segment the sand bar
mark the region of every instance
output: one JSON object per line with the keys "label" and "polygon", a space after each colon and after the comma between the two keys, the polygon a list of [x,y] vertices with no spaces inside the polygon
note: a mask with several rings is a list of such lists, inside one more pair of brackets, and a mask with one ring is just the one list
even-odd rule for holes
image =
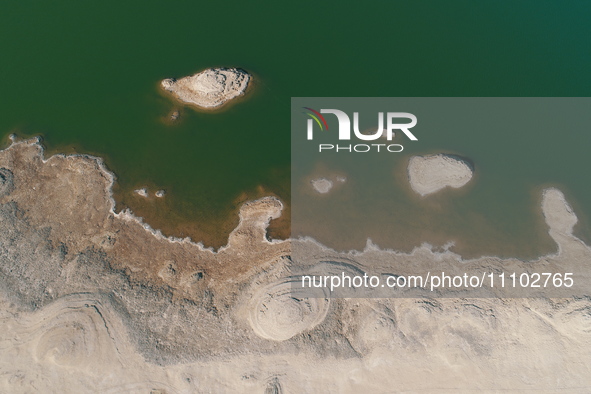
{"label": "sand bar", "polygon": [[463,186],[471,180],[473,173],[471,166],[464,161],[458,158],[443,154],[439,154],[428,156],[414,156],[409,160],[408,169],[408,175],[409,181],[413,190],[422,196],[434,193],[447,187],[458,188]]}

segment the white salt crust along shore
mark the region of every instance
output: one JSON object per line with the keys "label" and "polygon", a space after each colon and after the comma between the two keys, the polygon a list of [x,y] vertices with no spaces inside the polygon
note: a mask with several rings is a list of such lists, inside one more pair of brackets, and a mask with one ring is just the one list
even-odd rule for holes
{"label": "white salt crust along shore", "polygon": [[[187,239],[166,238],[127,211],[115,215],[111,190],[114,178],[100,159],[84,155],[55,155],[45,159],[38,141],[16,142],[0,152],[0,392],[136,392],[141,393],[230,392],[313,392],[338,393],[402,391],[441,392],[503,391],[586,392],[591,388],[591,298],[467,298],[335,299],[327,298],[296,299],[288,293],[293,274],[288,256],[293,240],[269,242],[264,235],[270,219],[280,216],[282,205],[279,200],[265,198],[242,205],[239,224],[231,235],[227,246],[215,252]],[[543,191],[541,209],[559,252],[529,262],[491,257],[467,260],[451,252],[435,253],[429,245],[422,245],[409,254],[384,250],[370,242],[364,251],[340,254],[310,240],[309,251],[327,266],[343,260],[360,270],[386,256],[397,259],[403,275],[424,264],[463,265],[482,267],[547,266],[578,262],[583,267],[591,258],[591,249],[571,233],[577,217],[559,189],[550,188]],[[209,263],[197,277],[186,273]],[[210,276],[216,276],[207,287],[200,287]],[[182,263],[194,257],[188,267]]]}
{"label": "white salt crust along shore", "polygon": [[447,187],[460,188],[469,182],[472,178],[473,172],[470,166],[462,160],[445,154],[437,154],[428,156],[414,156],[410,158],[408,166],[408,178],[412,189],[417,193],[423,196],[437,192]]}
{"label": "white salt crust along shore", "polygon": [[170,93],[180,101],[202,108],[214,108],[219,107],[231,100],[232,100],[245,93],[251,77],[246,71],[235,68],[210,68],[193,75],[182,78],[177,80],[173,78],[165,79],[161,82],[162,88]]}

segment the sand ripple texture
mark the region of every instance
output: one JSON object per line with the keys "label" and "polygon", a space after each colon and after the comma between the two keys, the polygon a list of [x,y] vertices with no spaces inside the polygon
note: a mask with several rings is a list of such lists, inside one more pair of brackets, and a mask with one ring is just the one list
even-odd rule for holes
{"label": "sand ripple texture", "polygon": [[191,76],[185,77],[178,80],[172,78],[166,79],[161,82],[161,86],[181,101],[202,108],[213,108],[221,106],[227,102],[236,98],[245,92],[251,78],[249,74],[243,70],[234,68],[210,68]]}
{"label": "sand ripple texture", "polygon": [[278,341],[283,341],[291,338],[302,331],[312,329],[324,320],[328,312],[329,300],[326,296],[317,298],[296,298],[292,293],[292,281],[298,281],[299,277],[292,277],[269,285],[256,292],[252,298],[250,305],[249,323],[256,334],[263,338]]}
{"label": "sand ripple texture", "polygon": [[442,154],[428,156],[414,156],[410,158],[408,166],[408,176],[411,187],[415,192],[423,196],[434,193],[447,187],[460,188],[470,181],[473,172],[471,166],[466,162],[458,158]]}

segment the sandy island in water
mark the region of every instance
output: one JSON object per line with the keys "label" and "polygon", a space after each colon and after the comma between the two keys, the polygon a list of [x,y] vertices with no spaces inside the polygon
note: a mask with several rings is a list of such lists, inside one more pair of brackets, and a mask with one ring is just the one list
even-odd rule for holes
{"label": "sandy island in water", "polygon": [[427,156],[414,156],[410,158],[408,166],[408,176],[411,187],[414,191],[423,196],[434,193],[447,187],[458,188],[463,186],[471,180],[473,173],[471,166],[463,160],[449,155],[441,154]]}
{"label": "sandy island in water", "polygon": [[249,74],[243,70],[235,68],[210,68],[193,75],[182,78],[177,80],[173,78],[165,79],[161,82],[162,88],[170,93],[179,100],[185,103],[194,105],[200,108],[209,109],[219,107],[241,95],[245,92],[251,78]]}

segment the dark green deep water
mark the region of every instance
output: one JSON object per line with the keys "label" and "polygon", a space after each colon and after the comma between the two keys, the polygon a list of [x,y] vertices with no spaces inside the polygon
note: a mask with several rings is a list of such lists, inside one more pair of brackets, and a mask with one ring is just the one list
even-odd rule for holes
{"label": "dark green deep water", "polygon": [[[101,155],[118,178],[116,194],[120,209],[126,205],[169,234],[203,236],[194,226],[212,234],[204,243],[218,246],[225,243],[223,232],[233,228],[236,206],[243,200],[271,192],[289,202],[290,130],[290,96],[589,96],[591,92],[591,54],[589,50],[591,6],[586,2],[527,1],[513,2],[450,1],[438,2],[404,1],[273,2],[157,1],[58,1],[48,2],[19,0],[0,3],[0,133],[5,136],[14,132],[21,136],[42,135],[45,146],[52,152],[71,151]],[[582,168],[590,168],[591,133],[573,134],[566,128],[554,135],[505,136],[456,140],[436,139],[439,149],[460,152],[474,160],[485,175],[472,203],[488,193],[497,193],[496,203],[509,209],[493,208],[499,229],[532,220],[534,209],[525,210],[523,220],[515,218],[536,200],[534,188],[547,184],[561,185],[582,218],[591,212],[591,182],[581,181]],[[212,66],[238,66],[254,74],[257,81],[246,99],[219,113],[201,113],[185,109],[180,123],[171,127],[161,120],[175,105],[157,92],[158,81],[166,77],[181,77]],[[163,201],[143,201],[129,192],[145,184],[170,192]],[[498,189],[494,181],[487,191],[487,178],[512,180],[507,192]],[[501,143],[512,143],[511,148],[499,151]],[[589,237],[585,224],[580,229],[582,236]],[[560,138],[560,150],[553,149]]]}

